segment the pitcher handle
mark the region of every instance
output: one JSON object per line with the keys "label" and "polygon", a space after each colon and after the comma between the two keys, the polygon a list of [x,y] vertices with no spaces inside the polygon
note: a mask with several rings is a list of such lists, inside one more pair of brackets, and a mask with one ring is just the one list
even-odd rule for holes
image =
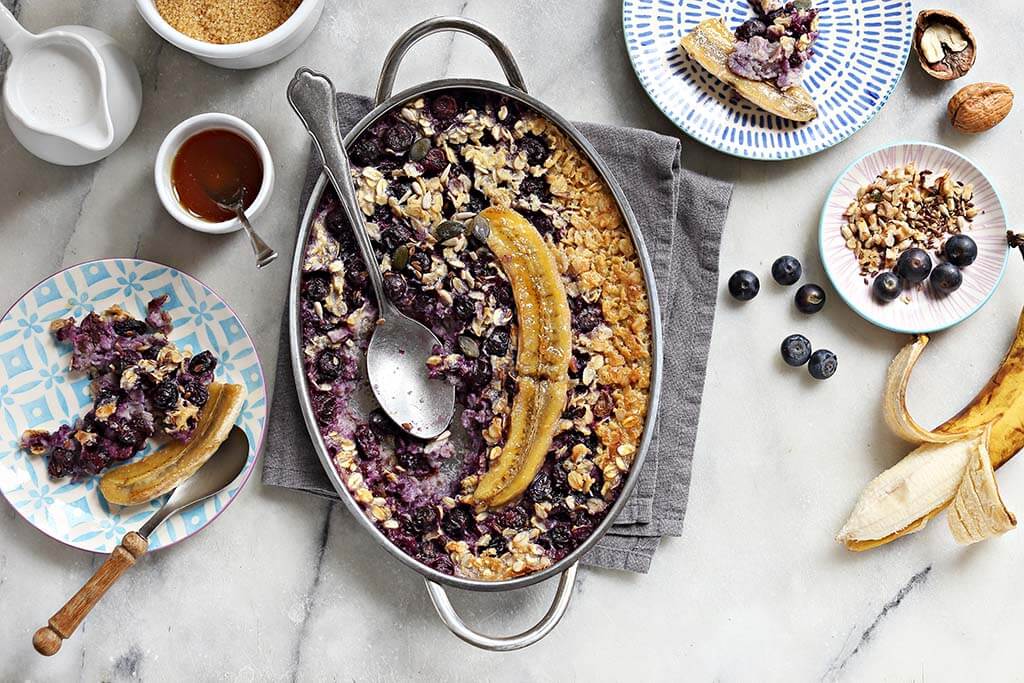
{"label": "pitcher handle", "polygon": [[440,16],[428,19],[412,27],[399,37],[386,56],[376,90],[375,105],[379,105],[391,97],[397,72],[403,58],[410,48],[420,40],[430,35],[441,32],[457,32],[473,36],[485,44],[495,56],[503,70],[509,85],[525,93],[527,89],[521,72],[510,50],[497,36],[477,22],[460,16]]}
{"label": "pitcher handle", "polygon": [[451,603],[444,586],[426,579],[426,585],[429,596],[441,619],[453,634],[468,643],[482,649],[499,652],[513,651],[527,647],[539,641],[551,632],[566,612],[572,595],[578,564],[574,563],[562,573],[551,605],[545,615],[533,626],[519,634],[508,636],[490,636],[479,633],[468,626],[457,613]]}

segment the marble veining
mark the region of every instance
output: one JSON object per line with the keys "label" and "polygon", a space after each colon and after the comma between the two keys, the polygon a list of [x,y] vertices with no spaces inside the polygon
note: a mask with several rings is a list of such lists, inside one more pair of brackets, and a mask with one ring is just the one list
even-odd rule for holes
{"label": "marble veining", "polygon": [[[802,258],[809,280],[824,284],[815,241],[821,204],[837,173],[865,152],[900,139],[923,139],[951,146],[980,162],[1000,190],[1011,221],[1024,215],[1024,193],[1017,192],[1022,125],[1019,111],[992,132],[970,138],[953,132],[944,119],[945,102],[963,83],[936,83],[912,62],[889,103],[872,123],[845,142],[812,158],[772,164],[730,159],[682,136],[683,166],[737,183],[720,256],[724,276],[743,266],[762,274],[762,294],[743,306],[722,295],[715,323],[684,534],[663,543],[647,576],[583,569],[568,615],[551,636],[527,651],[502,655],[476,651],[450,635],[437,619],[418,575],[402,567],[357,526],[343,506],[251,481],[222,518],[186,543],[148,556],[123,578],[54,659],[42,659],[31,648],[30,637],[103,561],[48,540],[0,503],[0,681],[331,680],[681,680],[777,681],[1002,679],[1019,672],[1019,635],[1024,632],[1024,598],[1011,587],[1015,569],[1024,563],[1024,533],[1017,531],[967,550],[955,547],[941,518],[913,537],[865,554],[851,554],[832,541],[863,484],[910,449],[887,432],[877,405],[886,366],[905,338],[874,329],[842,305],[833,291],[824,312],[809,318],[794,311],[791,292],[770,282],[770,262],[785,252]],[[317,30],[297,52],[269,68],[242,73],[217,70],[165,44],[146,26],[129,1],[2,0],[34,31],[61,24],[89,23],[117,38],[141,68],[145,96],[139,126],[121,149],[97,165],[74,169],[54,167],[29,156],[0,123],[0,306],[63,266],[102,256],[137,256],[179,267],[212,286],[243,318],[267,370],[273,370],[309,144],[283,94],[296,68],[306,64],[330,74],[338,88],[372,95],[383,57],[400,31],[430,14],[461,13],[486,23],[511,44],[532,93],[572,119],[642,127],[681,136],[650,102],[632,73],[621,35],[621,1],[499,3],[481,0],[352,0],[329,2]],[[248,120],[264,135],[275,159],[278,181],[272,204],[259,220],[262,235],[282,253],[280,263],[257,273],[244,234],[218,237],[189,232],[165,214],[152,187],[152,163],[163,136],[179,121],[201,111],[226,111]],[[989,377],[1012,336],[1024,289],[1024,265],[1014,253],[1001,288],[981,312],[955,330],[935,336],[913,380],[910,407],[921,422],[932,426],[957,411]],[[941,3],[966,18],[983,44],[968,80],[1009,82],[1022,55],[1015,1]],[[466,37],[434,36],[415,47],[400,70],[396,89],[439,76],[471,76],[502,80],[501,70],[483,46]],[[547,583],[509,595],[453,593],[453,603],[471,624],[496,635],[526,628],[545,611],[555,587]],[[777,355],[780,340],[794,331],[839,354],[839,374],[822,384],[784,365]],[[1014,461],[998,472],[1002,494],[1011,510],[1024,512],[1024,467]]]}

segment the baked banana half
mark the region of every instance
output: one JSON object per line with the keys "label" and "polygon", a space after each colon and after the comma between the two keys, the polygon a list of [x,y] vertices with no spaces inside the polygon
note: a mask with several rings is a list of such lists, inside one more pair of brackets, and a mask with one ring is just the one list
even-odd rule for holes
{"label": "baked banana half", "polygon": [[169,492],[194,474],[213,455],[228,436],[242,408],[245,397],[244,388],[240,385],[214,383],[209,386],[209,397],[201,412],[193,437],[187,442],[174,441],[140,460],[112,469],[102,476],[99,487],[105,499],[112,504],[127,506],[145,503]]}
{"label": "baked banana half", "polygon": [[528,487],[544,463],[566,404],[569,388],[568,368],[571,355],[571,315],[567,297],[555,259],[540,233],[522,216],[513,210],[493,207],[480,213],[490,227],[487,243],[510,281],[518,318],[516,374],[517,385],[510,412],[507,436],[498,456],[492,460],[488,470],[479,481],[473,497],[491,507],[500,507],[518,498]]}

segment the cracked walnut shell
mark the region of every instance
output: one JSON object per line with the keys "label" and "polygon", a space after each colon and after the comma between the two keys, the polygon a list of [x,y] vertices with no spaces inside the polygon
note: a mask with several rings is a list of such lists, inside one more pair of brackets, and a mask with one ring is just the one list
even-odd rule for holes
{"label": "cracked walnut shell", "polygon": [[961,18],[950,12],[943,10],[923,10],[918,15],[915,28],[914,41],[920,64],[927,74],[939,80],[952,80],[965,76],[973,66],[976,58],[976,40],[971,30]]}
{"label": "cracked walnut shell", "polygon": [[1014,95],[1010,87],[999,83],[984,82],[968,85],[953,95],[948,105],[948,115],[951,125],[959,131],[967,133],[980,133],[993,128],[1005,119],[1012,109]]}

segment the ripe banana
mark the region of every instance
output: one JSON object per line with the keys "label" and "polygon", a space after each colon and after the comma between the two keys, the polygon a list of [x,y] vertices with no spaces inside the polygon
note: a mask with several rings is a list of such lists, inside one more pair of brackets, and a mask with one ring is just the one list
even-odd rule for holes
{"label": "ripe banana", "polygon": [[[977,396],[958,414],[930,433],[941,435],[960,435],[959,440],[947,443],[925,443],[870,483],[863,492],[852,515],[836,538],[851,550],[860,551],[871,549],[918,530],[950,504],[963,488],[964,494],[958,501],[961,508],[954,513],[960,518],[987,510],[991,533],[1007,526],[1012,516],[1007,511],[1002,524],[998,523],[1000,502],[996,506],[992,495],[982,496],[989,486],[983,472],[977,472],[972,455],[976,452],[987,453],[990,465],[997,469],[1024,447],[1024,310],[1022,312],[1015,338],[999,369]],[[893,368],[895,372],[909,373],[927,339],[914,342],[918,349],[914,352],[903,350],[910,362]],[[956,537],[979,540],[976,533],[960,535]],[[973,505],[974,512],[964,512],[962,505]],[[955,517],[949,524],[960,524]],[[889,387],[897,380],[890,378]]]}
{"label": "ripe banana", "polygon": [[230,433],[244,402],[243,386],[214,383],[209,386],[209,397],[200,414],[194,436],[187,442],[171,442],[143,459],[108,471],[100,480],[100,491],[108,502],[121,506],[137,505],[154,499],[172,490],[195,473],[216,451]]}
{"label": "ripe banana", "polygon": [[491,507],[499,507],[516,499],[524,492],[543,465],[564,408],[569,390],[568,369],[571,352],[571,316],[567,297],[555,259],[541,235],[524,217],[512,210],[492,207],[482,212],[490,227],[487,243],[501,265],[511,284],[518,317],[517,386],[510,412],[507,438],[499,454],[479,481],[473,497]]}
{"label": "ripe banana", "polygon": [[818,113],[810,93],[800,85],[781,90],[772,83],[748,79],[733,73],[728,67],[729,55],[735,50],[735,38],[721,19],[709,19],[702,22],[690,33],[683,38],[681,44],[684,50],[704,68],[720,80],[731,86],[746,99],[768,112],[790,120],[801,122],[813,120]]}

